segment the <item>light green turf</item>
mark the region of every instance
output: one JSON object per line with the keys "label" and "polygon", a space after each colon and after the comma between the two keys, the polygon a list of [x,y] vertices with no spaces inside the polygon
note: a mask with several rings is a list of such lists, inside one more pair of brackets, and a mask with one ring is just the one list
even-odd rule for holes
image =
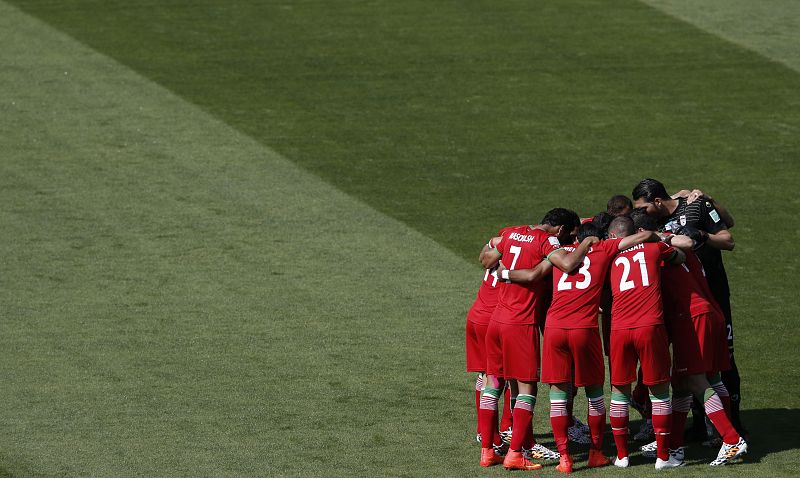
{"label": "light green turf", "polygon": [[800,2],[793,0],[641,0],[645,3],[718,36],[757,52],[766,57],[784,64],[795,70],[800,71]]}
{"label": "light green turf", "polygon": [[[356,468],[399,472],[390,451],[435,442],[445,446],[464,443],[464,435],[437,437],[435,429],[406,434],[397,427],[468,420],[468,403],[454,416],[430,414],[463,386],[460,333],[465,305],[473,294],[479,270],[432,241],[343,194],[259,144],[120,65],[0,2],[0,39],[3,61],[0,113],[0,242],[3,246],[0,305],[3,315],[0,370],[0,476],[60,475],[109,476],[230,476],[253,475],[352,476],[352,449],[374,450],[373,462]],[[455,389],[426,391],[423,372],[453,382]],[[419,457],[418,469],[439,465],[435,456]],[[394,375],[412,370],[419,380],[396,381]],[[359,355],[351,354],[354,345],[365,346]]]}

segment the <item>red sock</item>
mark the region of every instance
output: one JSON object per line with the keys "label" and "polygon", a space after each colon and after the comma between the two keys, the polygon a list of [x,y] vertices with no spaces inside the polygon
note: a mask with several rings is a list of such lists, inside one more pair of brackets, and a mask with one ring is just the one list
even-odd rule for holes
{"label": "red sock", "polygon": [[483,375],[479,374],[476,380],[475,387],[475,397],[476,419],[476,433],[480,433],[480,426],[477,420],[477,416],[479,416],[480,412],[480,405],[481,393],[483,386]]}
{"label": "red sock", "polygon": [[527,428],[523,441],[522,445],[524,449],[531,449],[536,443],[535,437],[533,433],[533,426],[532,421]]}
{"label": "red sock", "polygon": [[496,436],[499,439],[499,433],[497,429],[498,410],[497,412],[498,390],[487,386],[482,394],[478,416],[479,429],[481,434],[481,443],[483,448],[491,448],[495,443]]}
{"label": "red sock", "polygon": [[740,437],[725,413],[722,403],[718,396],[714,393],[709,396],[707,391],[707,397],[704,403],[706,414],[719,433],[723,440],[727,444],[736,444]]}
{"label": "red sock", "polygon": [[731,417],[731,399],[728,391],[724,384],[720,381],[711,384],[712,387],[721,401],[728,419],[732,418]]}
{"label": "red sock", "polygon": [[555,400],[551,398],[550,403],[550,417],[551,425],[556,445],[559,452],[563,455],[568,454],[568,429],[570,425],[571,415],[568,414],[568,401],[560,400]]}
{"label": "red sock", "polygon": [[587,420],[590,431],[592,443],[590,448],[597,450],[602,450],[603,435],[605,427],[606,417],[606,412],[604,404],[604,398],[601,396],[593,399],[592,398],[588,399],[588,415]]}
{"label": "red sock", "polygon": [[684,435],[683,431],[685,427],[686,420],[692,403],[692,399],[691,395],[686,396],[674,396],[672,404],[672,415],[669,449],[676,449],[684,445]]}
{"label": "red sock", "polygon": [[615,397],[616,393],[612,393],[610,409],[610,422],[615,443],[617,450],[617,457],[621,459],[627,457],[629,453],[627,447],[628,435],[629,431],[628,427],[629,423],[629,403],[625,397]]}
{"label": "red sock", "polygon": [[612,414],[610,417],[610,422],[615,443],[617,450],[617,457],[621,459],[627,457],[629,453],[627,448],[629,415],[626,415],[621,417],[617,417]]}
{"label": "red sock", "polygon": [[511,390],[510,387],[507,387],[504,392],[503,408],[500,426],[500,430],[504,431],[507,430],[513,426],[512,417],[512,413],[510,405]]}
{"label": "red sock", "polygon": [[672,413],[671,400],[668,395],[665,397],[657,398],[651,397],[652,407],[652,422],[655,434],[657,445],[657,457],[663,460],[669,460],[669,454],[670,436],[672,417]]}
{"label": "red sock", "polygon": [[530,395],[518,394],[513,413],[514,432],[512,435],[510,446],[511,451],[520,451],[526,443],[532,436],[532,425],[534,397]]}

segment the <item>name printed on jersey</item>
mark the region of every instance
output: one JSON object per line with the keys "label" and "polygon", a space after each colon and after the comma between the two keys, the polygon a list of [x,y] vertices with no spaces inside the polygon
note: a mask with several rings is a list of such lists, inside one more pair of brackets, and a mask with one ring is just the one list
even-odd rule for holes
{"label": "name printed on jersey", "polygon": [[646,248],[645,247],[644,244],[638,244],[622,251],[623,253],[626,252],[642,249]]}
{"label": "name printed on jersey", "polygon": [[510,240],[514,240],[516,241],[529,243],[533,242],[535,236],[531,235],[524,235],[519,233],[513,232],[515,233],[512,233],[508,236]]}

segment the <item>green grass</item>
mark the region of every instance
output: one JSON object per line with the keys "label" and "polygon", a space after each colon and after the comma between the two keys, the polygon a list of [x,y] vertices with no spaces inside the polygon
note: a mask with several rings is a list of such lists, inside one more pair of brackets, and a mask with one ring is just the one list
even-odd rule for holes
{"label": "green grass", "polygon": [[[462,319],[481,276],[473,257],[482,241],[502,224],[534,221],[547,209],[560,204],[593,214],[611,193],[626,193],[644,175],[660,176],[670,187],[703,186],[727,204],[736,216],[737,252],[725,256],[733,286],[738,359],[744,377],[745,418],[754,435],[749,463],[720,475],[794,476],[798,410],[794,328],[798,230],[791,227],[796,199],[800,92],[797,73],[635,2],[463,2],[163,2],[13,2],[43,24],[0,1],[0,92],[0,198],[4,269],[0,279],[0,305],[4,313],[0,475],[191,476],[495,476],[503,470],[477,470],[468,376],[462,372]],[[537,428],[546,429],[547,406],[537,408]],[[680,475],[704,476],[707,467],[693,465]],[[706,462],[711,452],[690,452]]]}

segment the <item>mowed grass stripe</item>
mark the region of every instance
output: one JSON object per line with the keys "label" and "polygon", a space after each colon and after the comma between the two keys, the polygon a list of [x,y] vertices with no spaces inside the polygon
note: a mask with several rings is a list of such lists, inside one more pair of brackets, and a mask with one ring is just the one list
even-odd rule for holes
{"label": "mowed grass stripe", "polygon": [[767,58],[783,63],[796,71],[800,70],[800,3],[792,0],[763,0],[755,2],[746,0],[705,0],[701,2],[686,0],[641,0],[647,4],[727,40],[759,53]]}
{"label": "mowed grass stripe", "polygon": [[[477,283],[479,270],[423,236],[334,189],[266,148],[142,77],[11,7],[0,2],[4,71],[0,78],[0,147],[2,154],[0,236],[4,249],[4,270],[0,280],[0,301],[6,323],[2,337],[0,466],[11,475],[166,476],[230,476],[253,475],[352,476],[352,472],[403,474],[409,465],[393,458],[393,450],[458,445],[464,437],[438,434],[446,425],[468,421],[469,406],[444,407],[455,393],[464,397],[460,338],[465,307]],[[415,473],[444,466],[436,456],[415,457]],[[375,453],[367,463],[358,454],[362,449]]]}

